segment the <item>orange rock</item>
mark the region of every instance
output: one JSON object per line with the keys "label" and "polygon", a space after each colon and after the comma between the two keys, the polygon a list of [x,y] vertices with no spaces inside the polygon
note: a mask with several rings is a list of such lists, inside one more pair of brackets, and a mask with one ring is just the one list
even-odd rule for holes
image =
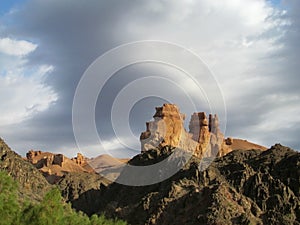
{"label": "orange rock", "polygon": [[[184,124],[185,115],[180,113],[179,108],[173,104],[165,104],[161,107],[156,107],[156,112],[154,116],[154,121],[146,122],[146,131],[141,133],[140,137],[142,152],[158,147],[162,147],[168,145],[173,147],[177,147],[190,152],[200,158],[214,156],[222,156],[230,152],[240,146],[242,146],[241,144],[233,145],[233,139],[231,138],[224,139],[224,136],[219,127],[219,120],[217,116],[210,114],[208,120],[205,112],[199,112],[192,114],[189,124],[189,132],[185,131]],[[250,143],[246,145],[249,148],[256,145],[258,149],[263,149],[264,147]]]}
{"label": "orange rock", "polygon": [[146,131],[141,134],[140,139],[142,143],[142,151],[144,151],[154,147],[170,145],[175,147],[179,147],[180,140],[183,129],[184,131],[183,123],[185,115],[179,113],[179,110],[177,106],[173,104],[165,104],[161,107],[157,107],[156,112],[154,116],[154,121],[146,123]]}
{"label": "orange rock", "polygon": [[210,150],[210,139],[209,124],[206,116],[204,112],[198,113],[193,113],[189,126],[191,132],[187,132],[184,127],[184,123],[185,115],[180,113],[179,109],[176,105],[172,104],[165,104],[161,107],[157,107],[156,112],[154,116],[154,121],[148,122],[146,124],[146,131],[141,134],[140,138],[142,146],[142,151],[146,151],[153,148],[160,146],[165,146],[167,145],[180,148],[191,152],[195,155],[201,157],[206,151]]}
{"label": "orange rock", "polygon": [[76,163],[72,158],[72,160],[66,157],[62,154],[54,154],[49,152],[45,152],[30,150],[26,155],[28,161],[33,164],[36,168],[40,170],[49,182],[53,184],[54,183],[58,181],[60,177],[61,177],[67,173],[72,172],[93,172],[92,168],[87,168],[87,166],[82,166],[85,162],[86,159],[80,153],[78,154],[76,159],[78,163]]}
{"label": "orange rock", "polygon": [[87,160],[86,159],[81,153],[77,153],[77,157],[70,159],[73,161],[77,164],[81,166],[85,166],[87,164]]}
{"label": "orange rock", "polygon": [[191,117],[190,123],[189,126],[190,132],[192,135],[192,139],[197,142],[197,147],[194,152],[194,155],[201,157],[208,151],[210,151],[210,139],[209,124],[205,113],[204,112],[200,112],[198,113],[194,113]]}

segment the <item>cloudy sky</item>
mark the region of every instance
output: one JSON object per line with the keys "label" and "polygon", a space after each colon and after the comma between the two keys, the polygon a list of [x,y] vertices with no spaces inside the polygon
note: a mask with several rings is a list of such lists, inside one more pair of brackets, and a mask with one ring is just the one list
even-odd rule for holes
{"label": "cloudy sky", "polygon": [[[97,129],[102,141],[102,146],[95,140],[87,141],[81,150],[77,147],[72,128],[72,105],[76,87],[87,68],[102,54],[120,45],[132,42],[146,40],[157,40],[181,46],[196,53],[210,69],[221,89],[226,107],[227,117],[221,120],[225,135],[246,139],[267,146],[280,143],[299,150],[300,117],[299,61],[300,55],[300,22],[299,18],[300,2],[296,0],[279,1],[249,0],[184,0],[180,1],[156,0],[149,1],[131,0],[90,1],[72,0],[9,0],[0,2],[0,135],[14,150],[23,155],[30,149],[41,149],[45,151],[62,152],[71,157],[78,151],[82,151],[88,155],[101,154],[106,148],[110,154],[121,157],[136,154],[139,145],[138,136],[145,128],[145,121],[149,121],[154,113],[154,106],[158,106],[167,101],[158,96],[164,96],[180,106],[182,112],[187,114],[187,121],[191,112],[185,105],[184,90],[190,91],[191,86],[182,73],[170,66],[147,63],[129,66],[115,73],[101,91],[95,109]],[[120,111],[120,118],[128,123],[135,137],[127,136],[125,131],[117,138],[111,123],[111,112],[114,101],[123,88],[142,77],[150,77],[154,75],[157,79],[150,82],[152,89],[163,92],[148,96],[143,91],[147,86],[134,87],[133,93],[142,98],[132,107],[128,117]],[[194,93],[197,109],[209,112],[209,108],[204,97]],[[125,140],[137,149],[124,151],[119,139]],[[166,83],[172,79],[172,86]],[[90,134],[86,133],[86,141]]]}

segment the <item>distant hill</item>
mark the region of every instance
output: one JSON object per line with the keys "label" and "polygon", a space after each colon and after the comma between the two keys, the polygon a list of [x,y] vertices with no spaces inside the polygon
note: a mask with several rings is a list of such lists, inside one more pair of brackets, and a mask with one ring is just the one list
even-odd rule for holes
{"label": "distant hill", "polygon": [[232,140],[232,144],[230,146],[233,152],[233,150],[248,150],[255,149],[264,150],[262,151],[269,149],[265,147],[264,146],[253,143],[246,140],[239,139],[233,138]]}
{"label": "distant hill", "polygon": [[123,169],[124,165],[130,160],[128,159],[123,159],[115,158],[109,155],[105,154],[104,154],[97,157],[90,159],[87,161],[89,165],[93,168],[95,172],[100,174],[112,181],[116,180],[119,175]]}

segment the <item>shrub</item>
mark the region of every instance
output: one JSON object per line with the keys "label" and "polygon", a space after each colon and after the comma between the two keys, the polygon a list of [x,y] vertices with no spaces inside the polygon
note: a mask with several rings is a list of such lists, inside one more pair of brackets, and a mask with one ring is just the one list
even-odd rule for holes
{"label": "shrub", "polygon": [[18,200],[18,187],[16,182],[4,171],[0,171],[0,225],[126,225],[126,222],[108,219],[103,216],[94,215],[89,217],[81,212],[77,212],[71,208],[71,205],[64,202],[59,189],[58,188],[54,188],[48,192],[40,203],[20,203]]}

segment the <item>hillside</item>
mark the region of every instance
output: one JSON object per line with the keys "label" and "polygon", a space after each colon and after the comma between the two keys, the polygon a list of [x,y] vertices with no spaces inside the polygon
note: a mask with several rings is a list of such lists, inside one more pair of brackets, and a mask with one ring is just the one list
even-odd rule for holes
{"label": "hillside", "polygon": [[[164,225],[171,224],[227,224],[300,224],[300,153],[286,147],[277,144],[266,151],[257,150],[234,150],[222,157],[216,158],[205,171],[201,171],[201,159],[194,156],[186,163],[180,171],[168,179],[157,184],[139,187],[127,186],[111,182],[95,173],[81,172],[69,172],[63,175],[57,184],[66,200],[72,203],[72,207],[91,215],[95,212],[101,216],[104,212],[107,217],[122,219],[133,225],[160,224]],[[42,175],[35,167],[15,153],[0,139],[1,159],[0,163],[1,169],[7,171],[20,185],[18,192],[21,198],[39,202],[51,187]],[[141,166],[157,163],[171,154],[174,148],[166,146],[143,152],[130,160],[128,164]],[[120,176],[126,175],[130,179],[143,179],[143,177],[138,177],[134,174],[128,175],[125,167]],[[210,161],[210,158],[205,158],[204,161]],[[110,158],[104,155],[105,160]]]}
{"label": "hillside", "polygon": [[108,179],[112,181],[116,180],[122,170],[124,166],[129,160],[130,159],[121,159],[115,158],[109,155],[105,154],[98,156],[87,161],[89,166],[93,168],[95,172],[100,174],[104,176]]}
{"label": "hillside", "polygon": [[100,190],[105,188],[112,182],[98,174],[94,173],[78,173],[72,172],[68,173],[61,178],[57,184],[59,188],[64,199],[71,203],[74,209],[86,212],[95,212],[94,207],[102,201],[100,197]]}
{"label": "hillside", "polygon": [[[217,115],[206,115],[203,111],[192,114],[188,132],[183,125],[185,115],[181,114],[178,107],[173,104],[165,104],[161,107],[157,107],[154,120],[146,124],[146,131],[141,133],[141,153],[130,159],[117,159],[107,155],[101,155],[90,160],[78,152],[77,157],[71,159],[61,154],[30,150],[24,159],[14,152],[0,138],[0,169],[4,170],[20,184],[18,193],[22,199],[40,201],[48,190],[52,187],[57,186],[66,202],[71,202],[72,208],[90,215],[96,214],[100,215],[104,214],[111,219],[118,218],[124,220],[133,225],[157,225],[206,224],[210,225],[253,224],[276,224],[281,225],[296,224],[300,225],[300,153],[278,144],[268,149],[263,146],[245,140],[234,138],[225,138],[220,129]],[[132,169],[131,165],[141,167],[155,165],[165,159],[167,163],[155,170],[147,170],[142,173]],[[146,185],[140,186],[147,179],[163,178],[179,164],[180,170],[172,176],[158,182],[150,182]],[[120,183],[135,184],[129,187]]]}
{"label": "hillside", "polygon": [[[27,161],[10,149],[4,141],[0,138],[0,215],[1,219],[0,224],[7,225],[40,225],[45,224],[52,225],[68,225],[72,224],[89,225],[126,225],[126,222],[114,219],[110,220],[105,218],[103,215],[99,216],[93,215],[90,217],[71,208],[71,205],[64,201],[68,199],[74,199],[77,197],[72,190],[80,191],[90,190],[93,188],[98,189],[103,185],[107,185],[106,181],[97,174],[82,172],[76,174],[70,172],[66,174],[61,178],[59,186],[49,184],[40,171]],[[90,202],[95,201],[94,195],[91,195]],[[65,199],[61,196],[61,191],[64,195]],[[79,205],[83,208],[83,203]],[[61,187],[60,191],[57,187]]]}
{"label": "hillside", "polygon": [[[240,224],[300,224],[300,153],[278,144],[266,151],[254,150],[235,150],[225,156],[218,158],[204,171],[199,171],[200,159],[192,157],[185,167],[172,177],[160,183],[151,186],[137,187],[126,186],[115,183],[111,184],[106,190],[102,190],[100,197],[102,201],[98,206],[98,213],[103,212],[112,217],[116,216],[125,220],[134,225],[145,224],[158,224],[162,225],[173,224],[217,224],[221,225]],[[165,149],[156,149],[140,154],[128,162],[131,164],[138,165],[154,163],[167,156],[170,152],[165,153]],[[153,151],[157,153],[157,158],[153,157]]]}
{"label": "hillside", "polygon": [[248,150],[252,149],[267,150],[267,148],[263,146],[250,142],[249,141],[235,138],[233,139],[232,140],[232,144],[230,145],[232,150]]}
{"label": "hillside", "polygon": [[24,159],[9,148],[9,147],[0,137],[0,170],[4,170],[19,183],[19,187],[18,191],[21,199],[29,199],[34,201],[37,200],[41,200],[46,192],[50,190],[50,185],[44,177],[31,163],[24,161]]}

